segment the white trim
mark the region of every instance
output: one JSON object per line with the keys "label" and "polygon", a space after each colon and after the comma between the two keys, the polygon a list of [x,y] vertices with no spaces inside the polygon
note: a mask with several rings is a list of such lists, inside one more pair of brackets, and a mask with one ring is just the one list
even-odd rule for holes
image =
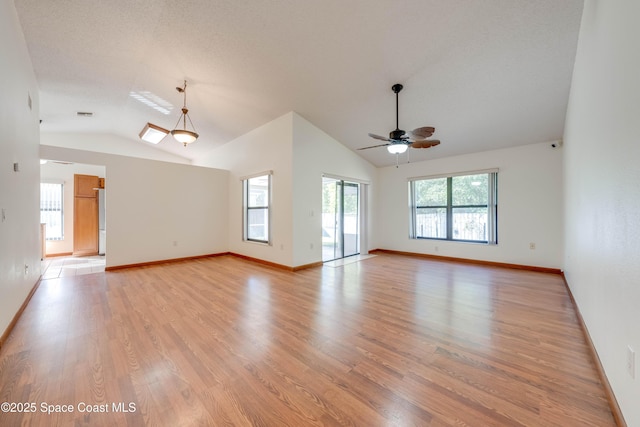
{"label": "white trim", "polygon": [[[243,219],[242,224],[242,241],[267,245],[272,246],[273,239],[272,236],[272,189],[273,181],[272,179],[273,171],[269,171],[246,177],[241,180],[242,192],[242,215]],[[267,231],[268,236],[266,241],[261,241],[248,238],[248,199],[248,190],[249,181],[253,178],[261,177],[266,175],[268,178],[268,205],[266,206],[268,218]]]}
{"label": "white trim", "polygon": [[262,176],[269,175],[269,176],[273,175],[273,171],[271,170],[269,170],[265,171],[240,177],[239,178],[240,181],[244,181],[250,179]]}
{"label": "white trim", "polygon": [[439,174],[423,176],[411,177],[407,178],[408,182],[420,180],[433,179],[449,177],[462,176],[482,174],[486,174],[497,173],[499,172],[499,168],[489,168],[491,169],[486,169],[460,172]]}
{"label": "white trim", "polygon": [[369,254],[368,239],[368,215],[367,213],[369,184],[364,183],[360,183],[359,190],[359,222],[358,226],[359,228],[358,232],[359,236],[359,251],[360,255],[365,255]]}
{"label": "white trim", "polygon": [[488,203],[488,238],[491,237],[487,243],[490,245],[497,246],[497,211],[497,173],[489,173],[489,191],[487,205]]}
{"label": "white trim", "polygon": [[271,241],[267,242],[254,240],[243,239],[242,242],[244,243],[257,245],[266,246],[273,246],[272,242]]}
{"label": "white trim", "polygon": [[341,176],[332,174],[322,173],[322,177],[325,178],[335,179],[336,180],[348,182],[360,184],[364,184],[369,185],[371,181],[359,179]]}
{"label": "white trim", "polygon": [[66,181],[62,179],[52,179],[44,178],[46,179],[41,179],[40,183],[56,184],[66,185]]}
{"label": "white trim", "polygon": [[[409,239],[431,239],[449,241],[455,242],[460,240],[452,238],[448,235],[452,225],[448,225],[446,238],[424,237],[417,237],[416,223],[417,213],[417,207],[415,203],[416,196],[415,191],[415,183],[419,181],[425,181],[446,178],[448,191],[451,184],[450,178],[458,176],[487,175],[489,179],[487,205],[488,225],[487,242],[470,240],[464,242],[492,245],[497,245],[497,193],[498,189],[497,184],[497,179],[499,172],[499,168],[486,169],[461,173],[455,173],[443,175],[434,175],[426,177],[418,177],[408,178],[409,204]],[[453,208],[451,200],[447,200],[447,222],[450,218],[450,209]]]}

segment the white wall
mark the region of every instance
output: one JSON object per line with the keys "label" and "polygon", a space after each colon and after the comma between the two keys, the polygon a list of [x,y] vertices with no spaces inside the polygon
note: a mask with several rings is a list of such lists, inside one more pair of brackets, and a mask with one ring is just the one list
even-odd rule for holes
{"label": "white wall", "polygon": [[[640,426],[640,302],[640,146],[638,122],[640,118],[640,56],[638,46],[640,31],[637,20],[640,15],[640,1],[601,1],[589,0],[585,3],[565,130],[565,179],[566,183],[565,274],[628,426]],[[636,375],[634,380],[626,371],[627,349],[629,344],[636,352]]]}
{"label": "white wall", "polygon": [[[288,113],[216,149],[194,162],[195,164],[229,170],[228,221],[225,225],[228,233],[229,251],[239,254],[287,266],[293,266],[293,251],[292,172],[292,127],[293,113]],[[242,241],[242,185],[241,178],[270,170],[273,171],[272,182],[271,234],[272,240],[271,245]]]}
{"label": "white wall", "polygon": [[[369,184],[367,196],[368,208],[366,213],[368,229],[360,231],[370,235],[373,229],[374,218],[372,213],[374,201],[372,190],[377,172],[375,167],[299,115],[293,113],[293,225],[294,247],[293,265],[298,266],[322,261],[322,175],[326,174]],[[361,248],[361,253],[365,253],[370,248]]]}
{"label": "white wall", "polygon": [[[551,148],[550,142],[536,144],[414,163],[400,163],[399,167],[387,167],[379,170],[376,212],[378,225],[374,234],[373,247],[393,250],[550,268],[562,268],[562,196],[562,148]],[[408,178],[479,170],[499,167],[498,182],[498,245],[490,245],[422,239],[409,239],[409,211]],[[536,250],[529,249],[529,243],[535,243]]]}
{"label": "white wall", "polygon": [[96,165],[79,164],[75,163],[71,164],[64,164],[49,162],[40,166],[41,176],[41,182],[63,183],[63,240],[48,240],[46,243],[46,252],[47,256],[72,253],[74,249],[74,174],[78,174],[93,175],[101,177],[105,177],[105,167]]}
{"label": "white wall", "polygon": [[[194,163],[230,170],[229,191],[229,251],[287,266],[294,267],[322,261],[321,215],[322,189],[322,177],[323,173],[369,182],[374,182],[376,172],[373,166],[294,112],[290,112],[271,122],[213,151]],[[264,245],[242,241],[242,194],[241,177],[267,171],[273,170],[272,187],[272,245]]]}
{"label": "white wall", "polygon": [[108,223],[107,256],[107,266],[116,266],[224,252],[228,251],[227,222],[228,172],[215,169],[64,148],[40,145],[41,158],[102,165],[106,166],[106,215]]}
{"label": "white wall", "polygon": [[130,157],[186,164],[192,164],[189,159],[169,153],[165,151],[155,148],[151,144],[141,141],[133,141],[115,135],[94,133],[90,134],[84,133],[51,133],[43,132],[41,135],[41,143],[45,145],[84,150],[88,149],[93,152],[120,155],[123,153]]}
{"label": "white wall", "polygon": [[[14,6],[13,1],[0,1],[0,208],[4,213],[4,221],[0,215],[0,335],[2,335],[37,281],[40,274],[39,177],[38,146],[39,142],[38,89],[26,45]],[[14,172],[13,163],[19,163],[19,172]],[[32,98],[32,110],[28,106],[28,96]],[[25,274],[25,265],[30,267]]]}

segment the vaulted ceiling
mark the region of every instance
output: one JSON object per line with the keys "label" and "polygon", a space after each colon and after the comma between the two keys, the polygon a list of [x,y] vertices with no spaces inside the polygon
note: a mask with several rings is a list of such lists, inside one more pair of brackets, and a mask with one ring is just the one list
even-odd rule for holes
{"label": "vaulted ceiling", "polygon": [[[117,0],[15,0],[40,90],[41,132],[113,133],[141,145],[138,134],[147,121],[173,130],[184,99],[175,88],[188,80],[187,105],[200,139],[186,148],[167,137],[156,148],[193,159],[293,110],[354,151],[377,143],[367,133],[386,135],[395,128],[395,97],[390,86],[401,82],[405,88],[400,94],[400,128],[407,130],[422,126],[434,126],[442,145],[426,150],[409,149],[413,161],[561,139],[583,5],[582,0],[317,0],[165,0],[143,1]],[[377,166],[391,165],[397,160],[382,147],[356,152]],[[164,114],[140,101],[140,95],[166,107],[170,114]],[[93,117],[78,117],[76,112],[94,112]]]}

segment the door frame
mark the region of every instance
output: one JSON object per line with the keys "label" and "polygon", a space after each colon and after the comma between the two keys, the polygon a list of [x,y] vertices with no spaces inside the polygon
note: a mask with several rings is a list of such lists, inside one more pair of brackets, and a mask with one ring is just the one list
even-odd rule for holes
{"label": "door frame", "polygon": [[73,226],[74,230],[73,245],[73,255],[78,256],[97,255],[99,251],[99,213],[98,198],[99,176],[74,173],[74,217]]}
{"label": "door frame", "polygon": [[[367,195],[369,186],[368,182],[356,179],[328,174],[322,174],[322,186],[323,190],[321,193],[322,200],[320,205],[324,206],[324,191],[325,179],[336,181],[341,183],[340,197],[341,201],[340,206],[338,207],[341,224],[340,228],[342,233],[341,240],[341,256],[330,259],[325,259],[324,254],[324,245],[322,255],[322,262],[327,262],[352,256],[368,253],[366,233],[367,228]],[[345,184],[352,185],[357,187],[357,224],[356,245],[357,249],[355,254],[344,255],[344,190]],[[321,214],[324,215],[324,209]]]}

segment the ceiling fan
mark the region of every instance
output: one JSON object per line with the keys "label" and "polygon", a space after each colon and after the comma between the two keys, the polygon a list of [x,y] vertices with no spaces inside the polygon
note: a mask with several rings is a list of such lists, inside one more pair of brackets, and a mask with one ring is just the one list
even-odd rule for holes
{"label": "ceiling fan", "polygon": [[427,126],[418,128],[408,133],[403,130],[399,129],[398,118],[398,93],[403,89],[403,85],[399,84],[395,84],[391,87],[396,96],[396,129],[390,132],[389,138],[370,133],[368,135],[373,138],[379,140],[386,141],[386,143],[357,149],[362,150],[373,148],[386,146],[388,151],[393,154],[397,154],[404,153],[408,147],[417,148],[429,148],[440,144],[440,140],[428,140],[427,138],[431,137],[435,131],[434,127]]}

